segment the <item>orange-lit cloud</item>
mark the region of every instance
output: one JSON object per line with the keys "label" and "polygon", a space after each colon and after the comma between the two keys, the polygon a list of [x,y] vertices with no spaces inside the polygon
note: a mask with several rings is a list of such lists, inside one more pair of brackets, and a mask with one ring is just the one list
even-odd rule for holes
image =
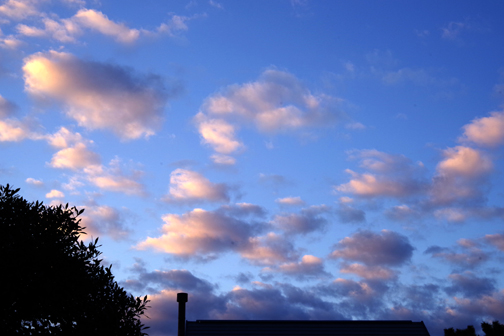
{"label": "orange-lit cloud", "polygon": [[492,147],[504,144],[504,112],[492,112],[489,117],[476,118],[470,123],[464,126],[464,133],[462,139],[470,141],[482,146]]}

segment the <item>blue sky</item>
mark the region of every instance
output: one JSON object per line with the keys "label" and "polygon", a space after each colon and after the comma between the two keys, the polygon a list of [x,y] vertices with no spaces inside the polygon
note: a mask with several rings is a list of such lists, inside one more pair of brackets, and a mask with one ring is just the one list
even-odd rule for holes
{"label": "blue sky", "polygon": [[69,203],[85,210],[82,221],[90,237],[100,237],[105,263],[112,264],[117,280],[134,295],[150,295],[150,335],[173,335],[176,331],[176,292],[189,292],[188,319],[406,319],[425,322],[432,335],[442,335],[442,329],[504,319],[504,286],[501,268],[504,256],[502,150],[504,143],[504,94],[503,3],[499,1],[319,1],[303,0],[253,1],[161,1],[7,0],[0,3],[0,181],[20,188],[23,197],[51,204]]}

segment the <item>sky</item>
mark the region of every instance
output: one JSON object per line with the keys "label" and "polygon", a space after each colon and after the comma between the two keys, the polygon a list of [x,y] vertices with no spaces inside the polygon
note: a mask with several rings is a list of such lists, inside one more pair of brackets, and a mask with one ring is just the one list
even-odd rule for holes
{"label": "sky", "polygon": [[145,322],[151,336],[175,335],[177,314],[176,292],[188,292],[187,319],[308,319],[313,320],[372,319],[424,321],[432,336],[443,335],[443,328],[477,326],[483,321],[504,320],[504,207],[503,180],[504,112],[504,1],[477,1],[201,0],[145,1],[79,0],[2,0],[0,8],[0,182],[21,189],[20,194],[30,201],[40,200],[49,205],[69,204],[85,210],[81,222],[88,234],[81,239],[99,238],[105,265],[110,265],[118,283],[135,296],[148,295],[151,301]]}

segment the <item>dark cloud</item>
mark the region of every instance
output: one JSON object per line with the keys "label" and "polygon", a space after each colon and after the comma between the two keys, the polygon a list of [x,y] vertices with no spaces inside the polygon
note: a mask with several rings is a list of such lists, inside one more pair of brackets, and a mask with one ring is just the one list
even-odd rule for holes
{"label": "dark cloud", "polygon": [[305,234],[323,229],[328,220],[321,216],[323,214],[328,212],[329,208],[326,206],[312,206],[304,209],[298,214],[294,213],[274,216],[273,224],[288,234]]}
{"label": "dark cloud", "polygon": [[489,255],[477,247],[476,245],[468,244],[466,240],[460,240],[456,246],[449,248],[437,246],[431,246],[425,250],[424,254],[430,254],[434,258],[436,258],[453,265],[461,269],[472,269],[487,261],[489,259]]}
{"label": "dark cloud", "polygon": [[369,266],[375,266],[379,265],[388,266],[399,266],[409,261],[412,256],[414,248],[409,242],[408,238],[393,231],[384,230],[380,233],[376,233],[369,231],[359,231],[352,236],[345,238],[335,245],[335,250],[331,253],[331,257],[337,259],[342,259],[348,261],[356,261],[361,262]]}
{"label": "dark cloud", "polygon": [[466,297],[473,298],[479,297],[483,295],[488,295],[495,291],[495,280],[489,278],[485,278],[479,277],[472,272],[468,271],[461,274],[454,273],[449,275],[452,285],[445,288],[446,293],[452,296],[459,294],[461,294]]}

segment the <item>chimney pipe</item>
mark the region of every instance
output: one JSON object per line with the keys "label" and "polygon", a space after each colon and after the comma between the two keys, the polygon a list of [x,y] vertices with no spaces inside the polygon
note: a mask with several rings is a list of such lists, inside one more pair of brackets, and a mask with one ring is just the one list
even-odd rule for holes
{"label": "chimney pipe", "polygon": [[179,302],[178,319],[178,336],[185,336],[185,325],[186,319],[185,315],[186,311],[185,305],[188,300],[188,294],[186,293],[177,293],[177,302]]}

